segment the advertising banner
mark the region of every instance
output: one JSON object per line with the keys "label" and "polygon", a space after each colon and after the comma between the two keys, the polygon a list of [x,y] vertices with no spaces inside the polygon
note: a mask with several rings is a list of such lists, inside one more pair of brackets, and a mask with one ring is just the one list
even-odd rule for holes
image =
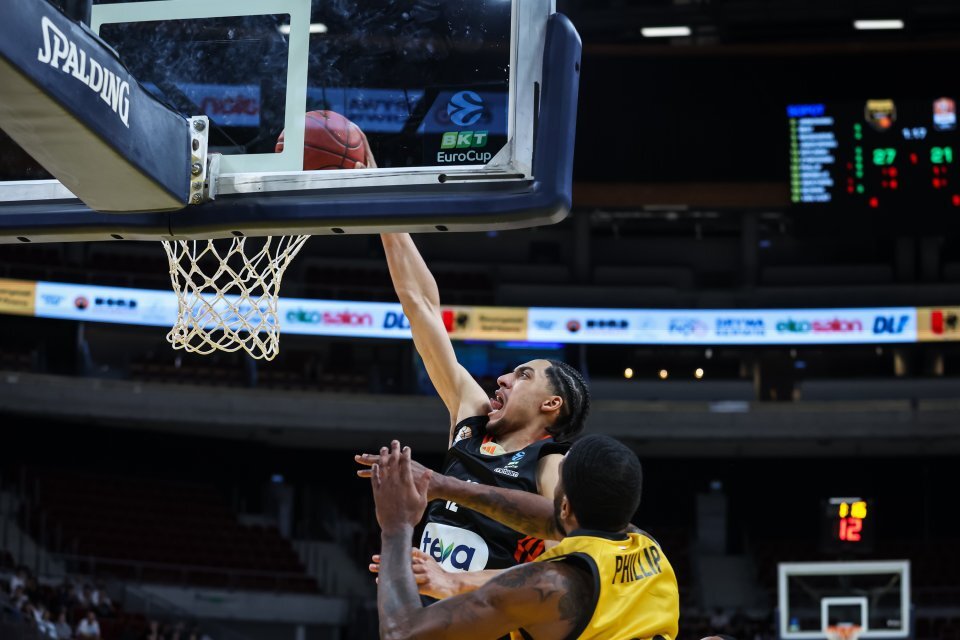
{"label": "advertising banner", "polygon": [[960,341],[960,307],[941,307],[937,308],[923,307],[917,310],[918,340],[922,342],[935,341]]}
{"label": "advertising banner", "polygon": [[36,283],[26,281],[6,280],[0,279],[0,313],[5,314],[34,316]]}
{"label": "advertising banner", "polygon": [[662,310],[530,308],[528,340],[535,342],[554,342],[608,344],[662,344],[719,345],[896,343],[915,342],[917,338],[916,310],[912,308],[756,310]]}
{"label": "advertising banner", "polygon": [[[501,341],[543,343],[709,345],[772,345],[909,343],[919,341],[960,340],[960,307],[928,308],[805,309],[709,310],[698,309],[672,310],[485,307],[455,306],[441,308],[442,320],[452,340]],[[178,310],[177,298],[172,292],[88,285],[0,280],[0,313],[30,315],[38,317],[165,327],[173,326]],[[342,337],[410,339],[410,325],[399,304],[281,298],[279,302],[280,329],[283,333]]]}
{"label": "advertising banner", "polygon": [[448,333],[453,339],[468,340],[513,341],[526,341],[528,332],[528,318],[527,309],[506,307],[464,307],[445,307],[442,311],[442,318]]}

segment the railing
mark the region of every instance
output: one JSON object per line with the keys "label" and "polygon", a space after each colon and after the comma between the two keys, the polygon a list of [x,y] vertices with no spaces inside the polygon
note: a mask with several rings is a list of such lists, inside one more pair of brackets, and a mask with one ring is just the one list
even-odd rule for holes
{"label": "railing", "polygon": [[[157,619],[165,621],[184,621],[196,619],[194,615],[188,611],[155,594],[147,593],[128,584],[117,585],[122,588],[124,605],[127,609],[140,612],[150,619]],[[219,623],[211,621],[203,621],[202,626],[207,634],[219,640],[250,640],[250,638]]]}
{"label": "railing", "polygon": [[79,573],[97,578],[130,580],[137,583],[150,582],[160,582],[176,584],[182,586],[199,586],[230,589],[241,588],[253,588],[279,591],[303,585],[308,581],[316,587],[314,579],[304,573],[233,569],[200,565],[171,564],[63,553],[51,555],[63,563],[70,574]]}

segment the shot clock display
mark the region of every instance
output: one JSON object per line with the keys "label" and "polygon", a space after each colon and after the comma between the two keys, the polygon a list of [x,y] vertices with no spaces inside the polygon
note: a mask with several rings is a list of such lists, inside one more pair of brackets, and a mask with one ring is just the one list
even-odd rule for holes
{"label": "shot clock display", "polygon": [[872,550],[875,515],[873,500],[857,497],[836,497],[825,500],[823,504],[822,539],[822,547],[827,551],[867,552]]}
{"label": "shot clock display", "polygon": [[876,209],[897,206],[917,213],[952,207],[960,207],[960,132],[957,127],[956,100],[952,97],[944,96],[927,100],[867,99],[857,103],[822,103],[789,105],[787,111],[789,124],[791,197],[793,204],[801,206],[821,206],[833,204]]}

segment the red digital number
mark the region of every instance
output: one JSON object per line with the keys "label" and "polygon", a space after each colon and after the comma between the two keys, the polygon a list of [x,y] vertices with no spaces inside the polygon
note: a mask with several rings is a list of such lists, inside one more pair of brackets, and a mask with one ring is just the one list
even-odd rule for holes
{"label": "red digital number", "polygon": [[863,522],[859,519],[850,517],[840,519],[839,539],[843,541],[854,542],[859,542],[861,539],[861,533]]}

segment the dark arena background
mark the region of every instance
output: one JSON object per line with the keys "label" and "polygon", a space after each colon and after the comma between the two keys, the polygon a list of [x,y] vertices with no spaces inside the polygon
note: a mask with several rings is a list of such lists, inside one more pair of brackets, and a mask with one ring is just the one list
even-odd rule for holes
{"label": "dark arena background", "polygon": [[[643,499],[633,522],[656,537],[676,568],[681,598],[680,639],[727,634],[740,640],[821,639],[821,596],[863,600],[862,611],[822,613],[831,624],[870,618],[871,637],[960,640],[960,139],[955,110],[960,97],[960,3],[948,0],[557,0],[583,38],[572,213],[557,225],[522,230],[416,235],[417,244],[437,281],[459,361],[492,394],[498,376],[535,357],[565,360],[585,373],[594,401],[586,432],[610,434],[628,444],[644,463]],[[441,467],[449,421],[407,333],[377,235],[314,236],[287,270],[281,294],[295,303],[282,318],[282,351],[272,362],[255,361],[239,352],[201,356],[172,350],[149,313],[155,291],[171,297],[166,257],[157,242],[0,243],[0,640],[71,638],[91,610],[104,640],[363,640],[377,637],[376,584],[366,565],[381,543],[368,480],[356,478],[353,456],[399,437],[427,467]],[[391,56],[412,56],[396,83],[452,84],[446,51],[427,48],[440,5],[452,5],[450,29],[471,32],[461,3],[405,0],[349,3],[314,0],[330,41],[349,40],[358,53],[335,63],[322,44],[310,50],[333,77],[339,70],[384,86],[366,71]],[[446,44],[474,60],[483,82],[503,82],[504,41],[477,36]],[[416,127],[399,127],[374,145],[385,166],[413,166],[424,159]],[[203,106],[236,116],[215,134],[272,152],[273,141],[242,125],[254,104],[218,101],[213,94]],[[0,181],[41,179],[49,176],[0,131]],[[862,587],[843,567],[904,561],[881,587]],[[821,583],[793,579],[781,563],[828,562],[840,572]],[[385,49],[376,28],[409,43],[405,50]],[[496,333],[517,317],[527,326],[512,338]],[[134,75],[152,72],[148,58],[129,63]],[[37,309],[18,306],[24,290],[37,295]]]}

